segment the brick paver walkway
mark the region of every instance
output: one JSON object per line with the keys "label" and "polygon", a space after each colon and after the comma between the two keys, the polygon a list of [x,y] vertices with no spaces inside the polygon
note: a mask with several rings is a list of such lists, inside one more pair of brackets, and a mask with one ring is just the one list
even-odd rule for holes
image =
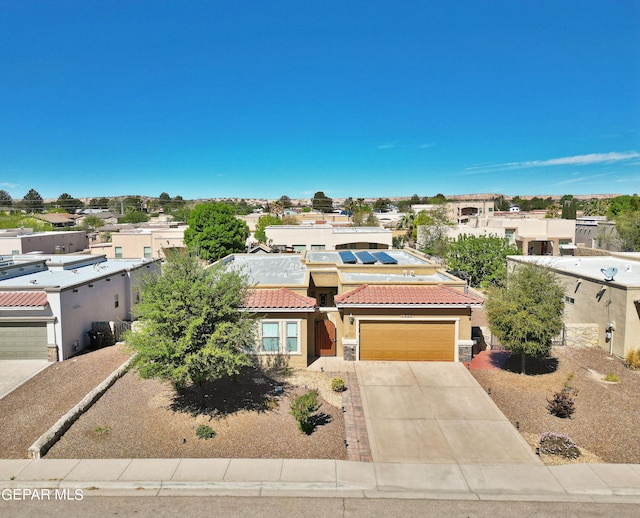
{"label": "brick paver walkway", "polygon": [[331,377],[341,377],[345,382],[347,389],[342,394],[343,415],[345,424],[348,458],[351,461],[372,462],[372,458],[361,399],[358,381],[356,374],[351,372],[342,372],[340,373],[326,373]]}

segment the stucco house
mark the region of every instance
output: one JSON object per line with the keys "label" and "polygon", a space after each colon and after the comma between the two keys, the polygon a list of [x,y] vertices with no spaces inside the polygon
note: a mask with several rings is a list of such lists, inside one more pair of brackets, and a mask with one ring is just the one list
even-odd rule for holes
{"label": "stucco house", "polygon": [[32,253],[55,254],[68,254],[81,252],[89,247],[89,243],[86,231],[57,231],[33,232],[32,229],[13,229],[0,231],[0,255],[18,255]]}
{"label": "stucco house", "polygon": [[[518,218],[491,217],[487,218],[471,218],[468,223],[457,225],[448,229],[447,236],[455,240],[460,235],[488,236],[493,235],[506,238],[512,243],[516,245],[523,255],[561,255],[563,250],[575,246],[576,220],[553,219]],[[420,242],[421,228],[418,230],[418,240]]]}
{"label": "stucco house", "polygon": [[136,299],[135,286],[143,275],[158,268],[158,261],[141,259],[131,260],[109,260],[102,256],[80,255],[19,255],[0,257],[0,359],[32,359],[65,360],[89,346],[91,342],[89,331],[96,330],[101,334],[118,333],[118,323],[131,320],[131,309]]}
{"label": "stucco house", "polygon": [[258,331],[257,354],[267,361],[276,355],[284,357],[291,366],[305,367],[317,358],[323,356],[336,356],[351,360],[418,360],[463,361],[470,360],[473,342],[471,338],[471,312],[482,305],[482,300],[467,293],[465,282],[443,271],[439,266],[411,250],[370,250],[347,251],[308,251],[301,254],[276,254],[272,255],[232,254],[219,263],[244,272],[254,288],[245,308],[256,316]]}
{"label": "stucco house", "polygon": [[291,249],[296,252],[303,252],[308,250],[373,249],[388,249],[392,247],[392,230],[376,227],[354,227],[336,226],[326,223],[309,225],[276,225],[266,227],[265,234],[271,247],[277,249]]}
{"label": "stucco house", "polygon": [[184,225],[174,226],[127,228],[111,233],[111,241],[107,243],[97,243],[90,246],[90,254],[103,255],[110,259],[133,258],[142,258],[151,259],[164,258],[164,251],[169,248],[184,248],[184,231],[188,227]]}
{"label": "stucco house", "polygon": [[567,345],[590,346],[598,346],[613,354],[623,358],[630,349],[640,349],[640,266],[640,254],[636,253],[625,254],[621,253],[608,256],[540,257],[509,256],[508,263],[510,269],[520,264],[531,263],[542,265],[551,269],[565,288],[564,340]]}

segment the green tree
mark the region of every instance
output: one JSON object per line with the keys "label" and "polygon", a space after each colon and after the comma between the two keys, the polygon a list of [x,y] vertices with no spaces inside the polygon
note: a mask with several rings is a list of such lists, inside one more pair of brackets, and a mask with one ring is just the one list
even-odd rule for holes
{"label": "green tree", "polygon": [[0,210],[4,209],[8,209],[11,207],[12,203],[12,198],[10,194],[6,191],[4,190],[0,190]]}
{"label": "green tree", "polygon": [[372,208],[368,205],[364,203],[360,204],[356,204],[351,220],[351,225],[355,227],[359,227],[368,226],[374,227],[379,226],[379,221],[373,213]]}
{"label": "green tree", "polygon": [[31,188],[21,201],[21,207],[25,210],[30,213],[38,212],[42,212],[44,208],[43,197],[35,190]]}
{"label": "green tree", "polygon": [[497,211],[509,211],[510,207],[510,203],[503,195],[499,195],[494,201],[494,210]]}
{"label": "green tree", "polygon": [[89,207],[91,208],[95,208],[108,209],[109,207],[109,199],[105,197],[102,197],[98,198],[92,198],[89,203]]}
{"label": "green tree", "polygon": [[525,374],[525,364],[527,356],[539,358],[548,356],[551,350],[553,338],[558,335],[562,327],[564,304],[564,290],[553,272],[547,268],[532,264],[519,265],[508,274],[504,286],[490,288],[489,297],[485,305],[490,328],[506,348],[521,355],[521,373]]}
{"label": "green tree", "polygon": [[446,197],[443,194],[439,193],[435,196],[430,198],[429,199],[428,203],[431,204],[438,205],[445,204],[447,201]]}
{"label": "green tree", "polygon": [[389,212],[391,203],[389,199],[384,198],[379,198],[375,201],[374,206],[374,210],[376,210],[382,212]]}
{"label": "green tree", "polygon": [[476,287],[502,283],[506,275],[506,257],[510,255],[519,255],[520,252],[515,244],[511,244],[508,239],[495,236],[484,236],[460,235],[457,240],[449,243],[446,258],[447,269],[464,273],[471,286]]}
{"label": "green tree", "polygon": [[619,215],[616,220],[616,231],[623,251],[636,252],[640,252],[640,210],[632,212],[625,212]]}
{"label": "green tree", "polygon": [[[431,255],[439,257],[445,257],[449,240],[447,236],[448,229],[454,225],[449,219],[448,209],[446,205],[440,205],[436,208],[428,211],[421,211],[416,217],[414,224],[414,239],[418,240],[417,247]],[[418,227],[423,227],[419,235],[418,231]]]}
{"label": "green tree", "polygon": [[292,207],[293,203],[292,205],[291,199],[288,196],[284,195],[282,195],[279,199],[278,201],[281,203],[284,209],[288,209]]}
{"label": "green tree", "polygon": [[562,204],[562,210],[561,219],[571,219],[575,220],[577,215],[577,207],[576,200],[577,199],[573,198],[569,200],[565,200]]}
{"label": "green tree", "polygon": [[312,201],[312,209],[320,211],[324,213],[332,212],[333,208],[333,200],[325,195],[323,191],[319,191],[314,194]]}
{"label": "green tree", "polygon": [[583,216],[606,216],[609,206],[608,200],[604,199],[595,199],[595,198],[586,202],[583,207]]}
{"label": "green tree", "polygon": [[245,222],[236,218],[233,209],[223,203],[207,203],[198,205],[191,211],[188,221],[189,228],[185,230],[184,239],[186,246],[201,258],[207,261],[215,261],[230,254],[244,251],[246,241],[249,235],[249,230]]}
{"label": "green tree", "polygon": [[201,406],[206,407],[205,392],[206,382],[238,374],[241,368],[252,364],[252,360],[248,353],[255,342],[254,323],[246,312],[239,311],[247,297],[248,287],[245,278],[237,272],[217,267],[206,269],[194,255],[174,251],[169,253],[161,274],[149,276],[142,282],[140,290],[141,300],[134,308],[134,314],[141,320],[136,332],[128,332],[125,336],[126,344],[137,353],[134,365],[141,378],[156,378],[171,382],[178,390],[192,385],[197,389]]}
{"label": "green tree", "polygon": [[57,198],[56,205],[60,208],[64,209],[67,213],[75,213],[77,209],[81,209],[84,205],[81,200],[77,199],[73,197],[67,193],[63,193]]}
{"label": "green tree", "polygon": [[90,215],[85,217],[84,216],[81,227],[84,229],[92,231],[101,226],[103,226],[103,221],[95,215]]}
{"label": "green tree", "polygon": [[132,224],[146,222],[149,220],[149,216],[145,213],[141,211],[131,211],[126,214],[118,219],[118,223],[127,223]]}
{"label": "green tree", "polygon": [[261,243],[266,243],[267,241],[265,230],[267,226],[276,225],[283,225],[283,221],[278,217],[271,214],[265,214],[259,218],[256,224],[256,230],[253,236]]}
{"label": "green tree", "polygon": [[607,212],[607,217],[610,219],[615,219],[619,215],[626,212],[632,212],[640,210],[640,199],[636,193],[632,196],[626,195],[615,197],[609,200],[609,206]]}
{"label": "green tree", "polygon": [[418,194],[414,194],[409,200],[411,205],[420,204],[421,200],[420,196]]}

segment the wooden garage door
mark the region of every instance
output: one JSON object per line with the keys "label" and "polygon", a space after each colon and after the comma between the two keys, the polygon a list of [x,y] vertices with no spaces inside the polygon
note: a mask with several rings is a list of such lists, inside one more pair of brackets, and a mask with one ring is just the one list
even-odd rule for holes
{"label": "wooden garage door", "polygon": [[0,359],[47,359],[47,336],[46,323],[26,323],[22,324],[6,323],[0,323]]}
{"label": "wooden garage door", "polygon": [[360,360],[453,361],[455,348],[455,324],[451,322],[433,322],[364,322],[360,324]]}

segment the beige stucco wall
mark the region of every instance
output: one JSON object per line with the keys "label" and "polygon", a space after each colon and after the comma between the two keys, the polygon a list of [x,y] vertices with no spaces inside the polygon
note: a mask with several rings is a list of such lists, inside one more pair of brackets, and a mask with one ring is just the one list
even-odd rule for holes
{"label": "beige stucco wall", "polygon": [[161,229],[147,229],[135,231],[125,231],[112,233],[110,243],[97,244],[91,246],[91,254],[104,254],[109,258],[115,258],[116,254],[116,247],[122,248],[122,254],[121,258],[144,258],[145,247],[149,247],[151,252],[150,258],[164,258],[163,249],[176,247],[180,248],[184,247],[184,230],[188,227],[177,227],[179,228]]}
{"label": "beige stucco wall", "polygon": [[375,244],[382,248],[392,248],[392,230],[382,229],[375,227],[345,227],[335,228],[330,225],[275,225],[265,228],[267,242],[272,246],[282,246],[289,247],[305,245],[306,250],[312,250],[312,246],[324,246],[324,250],[335,250],[337,246],[355,243],[367,243],[360,248],[369,248],[368,244]]}
{"label": "beige stucco wall", "polygon": [[300,354],[284,354],[266,353],[256,354],[256,357],[262,366],[266,367],[279,366],[287,366],[295,368],[306,368],[309,362],[309,357],[313,354],[314,338],[313,340],[314,312],[274,312],[272,313],[259,313],[255,315],[256,323],[266,319],[271,320],[300,321],[300,337],[299,337],[301,349]]}
{"label": "beige stucco wall", "polygon": [[89,243],[86,232],[82,231],[62,231],[58,232],[48,232],[29,234],[12,237],[0,237],[0,255],[11,255],[16,249],[19,254],[25,254],[33,252],[42,252],[46,254],[55,254],[60,253],[65,254],[81,252],[89,247]]}

